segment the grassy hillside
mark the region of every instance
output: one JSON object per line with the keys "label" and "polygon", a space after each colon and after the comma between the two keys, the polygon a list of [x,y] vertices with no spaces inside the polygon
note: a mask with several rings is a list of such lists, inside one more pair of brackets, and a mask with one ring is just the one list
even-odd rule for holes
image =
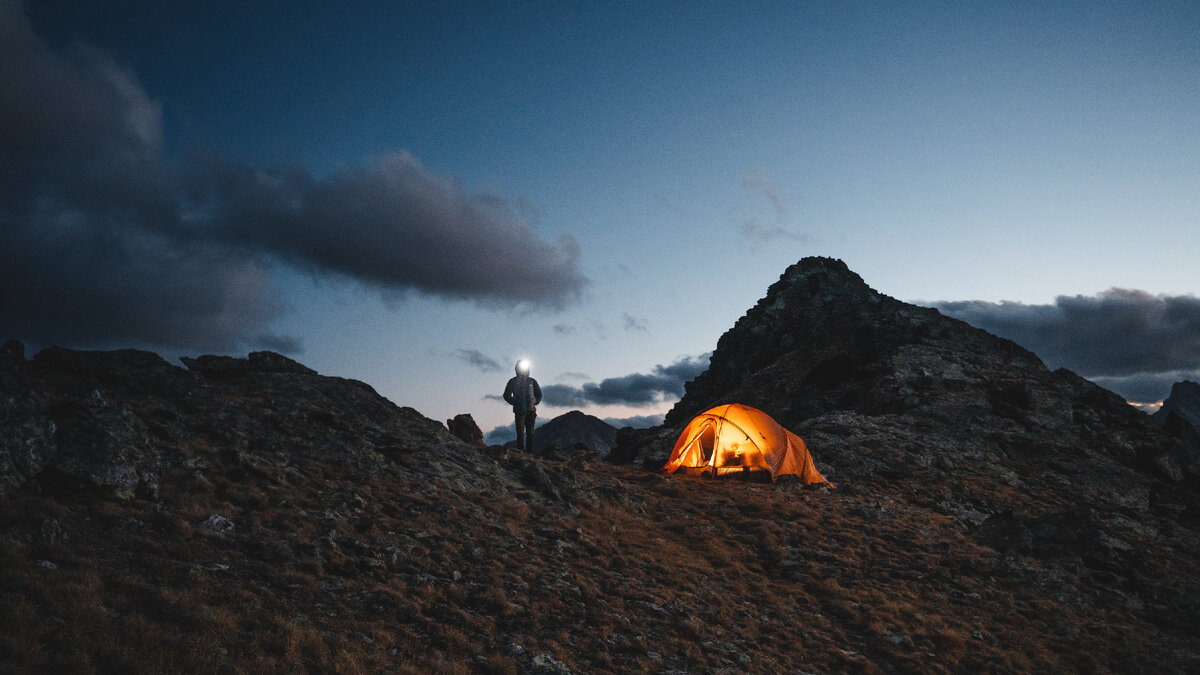
{"label": "grassy hillside", "polygon": [[198,445],[187,468],[163,477],[158,499],[118,499],[108,491],[78,488],[44,474],[0,502],[0,670],[18,672],[317,672],[769,672],[1188,671],[1200,664],[1200,643],[1192,601],[1143,592],[1139,579],[995,550],[975,542],[963,522],[918,505],[888,483],[843,485],[835,490],[678,477],[603,464],[564,463],[484,450],[473,468],[452,456],[417,449],[369,475],[329,461],[297,455],[285,462],[251,454],[235,459]]}

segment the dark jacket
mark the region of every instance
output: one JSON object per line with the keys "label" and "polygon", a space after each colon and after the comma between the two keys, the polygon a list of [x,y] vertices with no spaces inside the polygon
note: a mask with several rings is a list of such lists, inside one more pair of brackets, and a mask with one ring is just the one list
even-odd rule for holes
{"label": "dark jacket", "polygon": [[534,412],[538,403],[542,400],[542,393],[539,385],[534,378],[527,376],[515,376],[508,381],[503,396],[504,400],[512,405],[514,413]]}

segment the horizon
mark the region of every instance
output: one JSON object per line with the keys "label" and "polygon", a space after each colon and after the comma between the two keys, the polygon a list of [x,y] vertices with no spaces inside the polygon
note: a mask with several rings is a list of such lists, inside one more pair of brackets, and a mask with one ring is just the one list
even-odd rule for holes
{"label": "horizon", "polygon": [[576,409],[603,419],[650,419],[667,411],[728,329],[793,262],[815,254],[839,258],[877,292],[938,310],[1031,349],[1052,368],[1066,367],[1132,401],[1162,402],[1174,381],[1200,380],[1200,240],[1200,86],[1200,5],[1177,1],[1136,8],[1114,3],[809,6],[769,2],[738,9],[715,3],[490,7],[435,3],[388,6],[300,2],[274,9],[215,2],[198,7],[0,1],[0,97],[23,102],[0,113],[0,216],[8,234],[0,259],[7,297],[0,305],[0,337],[40,347],[149,349],[174,362],[181,356],[278,351],[322,373],[364,381],[390,400],[440,421],[469,412],[487,434],[512,423],[506,404],[495,401],[518,358],[529,358],[547,396],[539,421]]}

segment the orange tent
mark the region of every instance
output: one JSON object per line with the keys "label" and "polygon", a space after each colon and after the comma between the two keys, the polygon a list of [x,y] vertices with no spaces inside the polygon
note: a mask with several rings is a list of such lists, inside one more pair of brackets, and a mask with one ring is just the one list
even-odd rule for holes
{"label": "orange tent", "polygon": [[678,439],[663,470],[670,473],[679,469],[698,471],[713,477],[734,473],[745,473],[755,470],[769,470],[772,481],[785,474],[795,474],[802,484],[829,483],[816,469],[811,456],[803,440],[780,425],[767,414],[755,408],[739,404],[728,404],[715,407],[693,418]]}

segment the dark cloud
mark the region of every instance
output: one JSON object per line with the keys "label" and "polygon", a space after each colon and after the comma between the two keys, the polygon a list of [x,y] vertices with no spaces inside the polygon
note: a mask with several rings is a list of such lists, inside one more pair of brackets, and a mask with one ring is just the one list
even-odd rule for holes
{"label": "dark cloud", "polygon": [[487,356],[476,350],[459,349],[451,353],[458,359],[476,368],[482,372],[497,372],[503,370],[502,366],[495,360]]}
{"label": "dark cloud", "polygon": [[502,445],[516,438],[514,425],[510,424],[496,427],[484,434],[484,442],[488,445]]}
{"label": "dark cloud", "polygon": [[[655,366],[654,371],[661,376],[678,380],[681,384],[690,381],[700,374],[707,370],[711,356],[711,351],[694,357],[684,357],[677,360],[669,366]],[[682,385],[678,394],[682,395]]]}
{"label": "dark cloud", "polygon": [[1066,367],[1133,400],[1159,400],[1169,392],[1170,384],[1200,370],[1200,297],[1156,295],[1140,291],[1115,288],[1095,296],[1059,296],[1053,305],[1031,305],[1007,302],[996,303],[977,301],[933,303],[940,311],[1018,343],[1036,353],[1051,367]]}
{"label": "dark cloud", "polygon": [[486,307],[561,310],[580,300],[587,281],[578,270],[579,247],[573,238],[565,235],[552,244],[541,240],[499,197],[468,193],[456,180],[427,171],[411,154],[404,152],[383,156],[371,167],[346,169],[318,180],[302,168],[268,171],[216,161],[206,162],[203,173],[205,189],[198,197],[198,211],[205,214],[212,237],[279,257],[303,268],[345,275],[390,291],[414,290],[441,297],[472,300]]}
{"label": "dark cloud", "polygon": [[646,406],[682,397],[685,383],[707,369],[710,353],[695,357],[685,357],[668,366],[656,365],[649,374],[634,374],[605,379],[598,383],[586,383],[579,387],[558,384],[543,386],[544,403],[549,406],[578,408],[590,405],[613,405]]}
{"label": "dark cloud", "polygon": [[1170,392],[1172,384],[1187,380],[1200,382],[1200,368],[1190,370],[1169,371],[1156,373],[1149,373],[1126,376],[1093,376],[1089,379],[1110,390],[1122,394],[1128,401],[1146,404],[1161,402]]}
{"label": "dark cloud", "polygon": [[270,334],[267,325],[287,308],[271,284],[272,274],[261,257],[183,234],[175,169],[161,151],[160,107],[143,92],[132,73],[98,52],[81,48],[69,56],[52,52],[35,34],[18,4],[0,0],[0,101],[0,206],[4,243],[0,248],[0,334],[44,344],[55,343],[94,346],[192,347],[228,351],[240,347],[298,346],[294,339]]}
{"label": "dark cloud", "polygon": [[273,281],[280,260],[321,274],[359,281],[396,296],[412,290],[440,297],[470,300],[489,307],[558,310],[579,299],[587,281],[577,270],[578,247],[571,238],[545,243],[497,197],[469,193],[452,179],[428,171],[407,153],[388,155],[367,169],[349,169],[318,179],[301,169],[270,171],[232,164],[216,157],[184,166],[163,151],[161,110],[130,72],[100,52],[81,47],[68,54],[57,53],[36,35],[18,3],[0,0],[0,177],[0,221],[5,243],[0,249],[0,335],[44,343],[233,351],[248,347],[299,349],[296,339],[273,334],[269,325],[288,310]]}

